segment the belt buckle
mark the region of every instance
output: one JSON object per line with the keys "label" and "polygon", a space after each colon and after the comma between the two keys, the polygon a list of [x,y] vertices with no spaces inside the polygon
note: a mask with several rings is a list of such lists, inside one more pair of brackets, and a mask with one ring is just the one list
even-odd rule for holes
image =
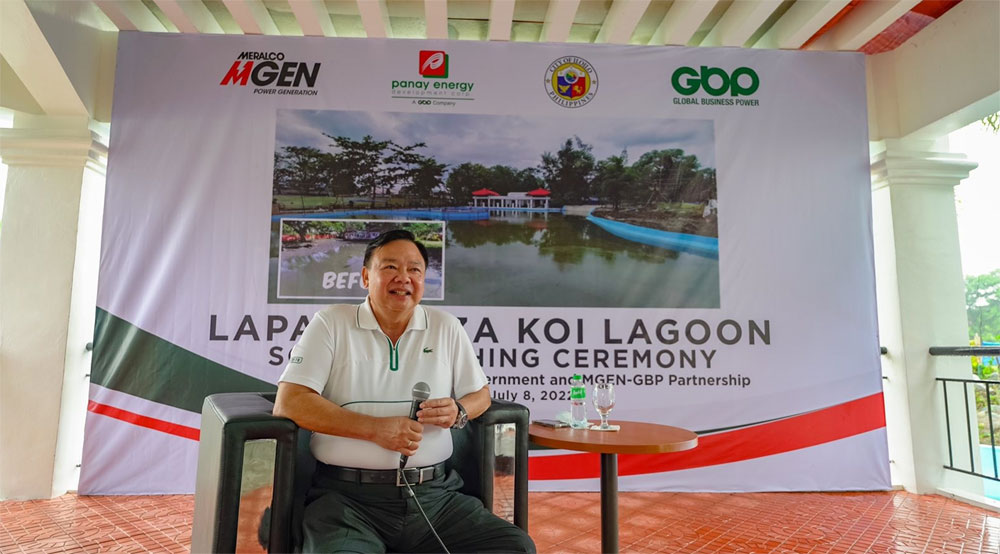
{"label": "belt buckle", "polygon": [[[425,473],[429,473],[428,481],[433,478],[434,466],[428,466],[430,467],[418,468],[407,468],[410,469],[416,469],[418,478],[417,482],[411,484],[422,484],[425,480]],[[402,468],[398,468],[396,475],[396,487],[405,486],[405,480],[403,476],[406,469]]]}
{"label": "belt buckle", "polygon": [[[415,469],[413,468],[398,468],[396,476],[396,487],[404,486],[409,482],[404,479],[404,472],[408,469]],[[423,481],[423,473],[422,469],[417,469],[418,481],[415,483],[410,483],[411,485],[416,484],[421,484]]]}

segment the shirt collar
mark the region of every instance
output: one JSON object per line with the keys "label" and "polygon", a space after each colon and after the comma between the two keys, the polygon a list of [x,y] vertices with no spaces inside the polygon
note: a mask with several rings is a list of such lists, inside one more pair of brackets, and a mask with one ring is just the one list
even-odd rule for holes
{"label": "shirt collar", "polygon": [[[370,298],[366,297],[363,303],[358,305],[357,316],[357,323],[360,328],[368,330],[381,330],[370,303]],[[415,307],[407,326],[406,330],[427,330],[427,315],[423,307],[418,304]]]}

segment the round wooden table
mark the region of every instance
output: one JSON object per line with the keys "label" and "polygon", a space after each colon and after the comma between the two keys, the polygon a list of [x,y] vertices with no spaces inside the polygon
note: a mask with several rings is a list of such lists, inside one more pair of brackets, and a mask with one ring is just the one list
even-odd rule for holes
{"label": "round wooden table", "polygon": [[682,428],[650,423],[623,421],[608,422],[621,427],[620,431],[596,431],[581,429],[544,427],[533,423],[529,425],[529,439],[540,446],[601,454],[601,474],[600,479],[601,503],[602,552],[615,553],[619,551],[618,531],[617,454],[642,454],[674,452],[692,449],[697,446],[698,438],[694,432]]}

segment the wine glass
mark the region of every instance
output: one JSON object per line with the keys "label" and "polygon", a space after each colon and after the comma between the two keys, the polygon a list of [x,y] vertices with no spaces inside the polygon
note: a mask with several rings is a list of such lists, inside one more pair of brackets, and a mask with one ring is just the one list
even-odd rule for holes
{"label": "wine glass", "polygon": [[600,428],[605,430],[610,428],[608,421],[608,416],[615,405],[615,395],[613,385],[609,383],[599,383],[595,385],[594,394],[594,405],[601,418],[601,423]]}

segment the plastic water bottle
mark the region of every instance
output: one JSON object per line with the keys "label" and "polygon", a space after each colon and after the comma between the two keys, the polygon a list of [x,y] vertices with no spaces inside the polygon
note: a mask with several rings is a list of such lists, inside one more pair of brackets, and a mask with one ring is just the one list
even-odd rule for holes
{"label": "plastic water bottle", "polygon": [[586,390],[584,386],[582,376],[578,374],[574,374],[571,379],[571,389],[570,393],[571,409],[571,427],[579,429],[583,429],[589,427],[589,423],[587,420],[586,397]]}

